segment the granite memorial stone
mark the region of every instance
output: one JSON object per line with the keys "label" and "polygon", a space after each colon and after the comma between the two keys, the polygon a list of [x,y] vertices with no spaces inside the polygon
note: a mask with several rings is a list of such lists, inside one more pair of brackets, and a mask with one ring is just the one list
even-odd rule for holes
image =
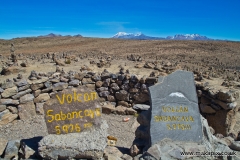
{"label": "granite memorial stone", "polygon": [[91,90],[85,87],[77,88],[66,89],[60,92],[59,92],[52,96],[53,98],[49,100],[45,103],[43,107],[45,115],[45,120],[47,125],[48,133],[51,134],[64,134],[77,132],[81,132],[86,129],[95,126],[95,127],[100,126],[101,120],[100,122],[101,114],[101,108],[98,99],[98,95],[95,91],[91,91]]}
{"label": "granite memorial stone", "polygon": [[149,89],[151,100],[151,110],[150,133],[151,145],[153,145],[165,138],[169,138],[175,141],[180,141],[201,142],[203,134],[202,131],[202,125],[198,106],[198,102],[194,80],[193,73],[191,72],[178,70],[174,72],[166,77],[159,77],[158,82],[156,85],[149,87]]}

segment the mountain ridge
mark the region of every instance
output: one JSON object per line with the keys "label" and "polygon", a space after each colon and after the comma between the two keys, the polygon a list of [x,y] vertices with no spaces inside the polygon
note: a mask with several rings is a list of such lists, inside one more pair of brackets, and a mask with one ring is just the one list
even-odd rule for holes
{"label": "mountain ridge", "polygon": [[153,37],[145,35],[141,33],[136,34],[123,32],[119,32],[112,37],[110,38],[121,39],[131,39],[148,40],[215,40],[210,38],[209,38],[205,36],[202,36],[198,34],[177,34],[173,36],[167,36],[166,38],[160,37]]}

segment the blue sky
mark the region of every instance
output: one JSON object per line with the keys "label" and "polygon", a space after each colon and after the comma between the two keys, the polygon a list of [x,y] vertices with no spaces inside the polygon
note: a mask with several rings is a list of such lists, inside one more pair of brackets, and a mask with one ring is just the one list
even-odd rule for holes
{"label": "blue sky", "polygon": [[89,0],[13,0],[0,0],[0,38],[7,39],[18,37],[45,35],[51,33],[66,35],[73,35],[80,34],[87,37],[101,37],[105,38],[110,37],[119,32],[137,33],[141,32],[147,35],[152,36],[164,37],[179,34],[190,34],[195,33],[212,38],[234,40],[240,41],[240,0],[153,0],[97,0],[95,1]]}

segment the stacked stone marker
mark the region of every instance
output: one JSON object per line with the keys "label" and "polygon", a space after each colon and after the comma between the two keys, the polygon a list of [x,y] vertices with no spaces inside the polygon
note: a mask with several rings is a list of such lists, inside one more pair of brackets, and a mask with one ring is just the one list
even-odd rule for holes
{"label": "stacked stone marker", "polygon": [[151,96],[151,116],[150,129],[151,145],[153,145],[165,138],[169,138],[175,141],[182,141],[201,142],[203,134],[202,131],[202,125],[198,106],[198,102],[194,80],[193,73],[186,71],[182,71],[178,70],[171,74],[166,77],[160,77],[157,84],[148,88]]}
{"label": "stacked stone marker", "polygon": [[95,159],[101,159],[103,156],[104,150],[107,145],[107,129],[108,127],[107,122],[101,119],[101,107],[99,103],[97,93],[94,91],[92,91],[86,87],[81,86],[81,87],[69,89],[64,90],[52,96],[52,99],[48,100],[44,105],[45,119],[49,135],[45,136],[38,144],[38,151],[40,156],[44,159],[80,159],[84,158]]}

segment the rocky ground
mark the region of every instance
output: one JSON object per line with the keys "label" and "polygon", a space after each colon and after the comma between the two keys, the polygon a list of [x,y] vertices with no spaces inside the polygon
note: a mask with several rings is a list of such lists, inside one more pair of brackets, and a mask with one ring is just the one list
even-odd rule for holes
{"label": "rocky ground", "polygon": [[[0,86],[5,83],[7,79],[13,80],[20,73],[23,79],[28,79],[30,72],[34,70],[38,73],[59,72],[70,73],[70,71],[79,72],[86,71],[98,73],[102,73],[104,70],[113,73],[133,74],[142,77],[152,77],[165,76],[178,69],[186,70],[194,72],[195,79],[199,84],[199,93],[201,90],[203,96],[199,95],[199,102],[201,114],[206,118],[210,117],[218,113],[219,109],[214,108],[213,101],[218,100],[218,91],[223,90],[228,94],[228,90],[234,90],[234,93],[239,91],[240,87],[240,66],[240,43],[236,42],[208,41],[210,42],[192,41],[136,41],[104,39],[80,38],[70,38],[63,37],[59,38],[35,38],[15,39],[7,41],[0,39]],[[24,119],[18,118],[10,123],[0,126],[0,138],[9,140],[24,139],[31,139],[36,136],[36,143],[41,139],[41,137],[47,135],[46,126],[44,120],[43,115],[36,115],[29,119]],[[137,115],[129,115],[103,114],[102,116],[107,122],[109,127],[108,134],[117,138],[117,142],[116,147],[123,153],[130,154],[130,148],[135,138],[135,131],[139,125],[137,121]],[[240,125],[239,116],[239,99],[235,97],[233,101],[221,103],[217,101],[222,108],[234,105],[234,107],[223,110],[225,116],[223,121],[218,119],[220,127],[224,126],[227,120],[226,130],[221,128],[221,135],[228,136],[230,135],[238,141],[240,140],[238,130]],[[15,44],[15,55],[16,63],[9,51],[11,42]],[[128,122],[123,122],[123,118],[130,118]],[[231,112],[227,111],[232,108]],[[205,98],[203,97],[207,97],[207,103]],[[127,103],[132,104],[132,102]],[[219,136],[219,134],[214,135]]]}
{"label": "rocky ground", "polygon": [[[13,122],[6,125],[0,127],[0,138],[3,138],[8,140],[25,139],[31,139],[34,137],[38,137],[37,141],[40,141],[42,137],[48,135],[45,121],[43,115],[38,115],[26,120],[19,120],[13,121]],[[122,152],[130,154],[129,153],[129,148],[130,148],[135,137],[135,131],[139,124],[136,120],[136,116],[129,115],[125,115],[103,114],[102,115],[103,120],[106,120],[109,127],[108,130],[108,134],[117,138],[116,148],[117,146]],[[125,122],[124,123],[123,118],[130,118],[129,121]]]}

